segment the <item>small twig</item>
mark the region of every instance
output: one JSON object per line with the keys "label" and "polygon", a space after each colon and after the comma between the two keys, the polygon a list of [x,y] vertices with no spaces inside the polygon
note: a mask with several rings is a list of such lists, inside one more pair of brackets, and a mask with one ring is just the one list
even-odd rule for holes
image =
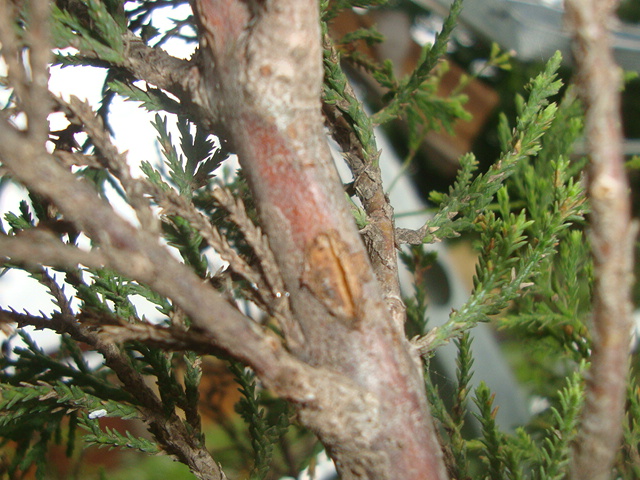
{"label": "small twig", "polygon": [[[388,308],[392,315],[394,324],[398,329],[403,330],[406,319],[406,313],[400,290],[393,211],[384,189],[377,153],[367,152],[371,148],[364,145],[346,120],[341,110],[348,110],[348,105],[333,105],[325,103],[322,108],[333,139],[337,142],[343,152],[343,156],[354,177],[353,190],[362,204],[367,215],[368,227],[361,232],[376,276],[383,291]],[[335,48],[326,37],[324,47],[332,50],[333,61],[339,61]],[[355,100],[356,96],[351,86],[347,83],[344,88],[344,95]]]}
{"label": "small twig", "polygon": [[13,32],[12,20],[16,18],[16,5],[11,2],[0,2],[0,41],[3,61],[7,64],[7,82],[13,89],[18,98],[21,99],[26,96],[27,86],[27,77],[23,62],[22,52],[22,48]]}
{"label": "small twig", "polygon": [[229,213],[229,218],[239,229],[244,234],[244,238],[255,253],[258,258],[264,279],[273,294],[284,293],[284,285],[278,268],[275,259],[266,239],[263,234],[261,229],[255,225],[247,215],[244,204],[241,199],[235,198],[229,190],[225,188],[216,188],[213,192],[213,197],[218,203],[223,208]]}
{"label": "small twig", "polygon": [[586,136],[591,157],[588,179],[588,192],[591,205],[591,241],[594,263],[593,314],[593,350],[590,369],[586,384],[586,395],[580,430],[575,444],[571,478],[583,480],[604,480],[610,478],[614,458],[619,448],[622,433],[629,349],[629,338],[632,324],[631,291],[633,261],[632,246],[636,231],[632,224],[628,182],[624,168],[620,111],[621,106],[620,93],[621,75],[612,55],[608,24],[612,19],[618,2],[614,0],[566,0],[567,16],[573,32],[575,58],[578,68],[577,84],[586,107]]}
{"label": "small twig", "polygon": [[253,250],[259,262],[261,275],[267,288],[258,288],[257,292],[261,295],[268,292],[270,296],[265,302],[270,314],[275,316],[279,323],[288,342],[294,349],[302,345],[304,338],[299,325],[294,319],[291,311],[287,292],[274,256],[267,239],[260,228],[253,223],[247,214],[242,200],[235,198],[229,190],[225,188],[214,189],[213,198],[230,214],[229,218],[239,229],[244,235],[245,240]]}
{"label": "small twig", "polygon": [[106,257],[98,250],[87,252],[76,247],[62,243],[54,234],[45,230],[37,228],[22,232],[14,236],[0,235],[0,257],[10,258],[14,262],[36,267],[43,265],[53,265],[65,268],[74,269],[81,265],[93,268],[103,268],[107,261]]}
{"label": "small twig", "polygon": [[129,203],[134,210],[143,228],[152,232],[159,232],[159,224],[150,207],[149,201],[145,196],[145,188],[142,181],[132,177],[129,166],[126,161],[126,153],[120,153],[112,141],[107,130],[104,126],[102,119],[95,114],[88,103],[80,100],[72,95],[68,103],[59,98],[57,100],[62,107],[83,124],[83,130],[89,137],[99,153],[97,157],[98,162],[109,170],[121,183],[128,197]]}
{"label": "small twig", "polygon": [[163,327],[146,323],[139,323],[135,324],[127,323],[123,323],[119,325],[104,325],[99,328],[100,333],[105,339],[118,343],[134,341],[140,342],[150,346],[172,351],[180,351],[189,350],[204,355],[221,353],[215,347],[215,339],[212,338],[194,329],[188,331],[180,328],[170,327],[172,328]]}
{"label": "small twig", "polygon": [[47,119],[52,107],[48,86],[49,75],[48,70],[51,58],[51,42],[48,22],[50,17],[50,0],[30,0],[29,5],[29,22],[26,37],[29,48],[30,76],[29,89],[27,97],[19,99],[25,108],[28,119],[28,129],[31,141],[42,143],[48,138],[49,128]]}

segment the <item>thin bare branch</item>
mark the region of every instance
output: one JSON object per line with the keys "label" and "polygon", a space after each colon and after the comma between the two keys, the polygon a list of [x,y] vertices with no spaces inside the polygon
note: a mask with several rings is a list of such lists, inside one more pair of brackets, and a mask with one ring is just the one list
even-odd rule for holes
{"label": "thin bare branch", "polygon": [[69,120],[73,121],[77,118],[83,125],[83,131],[87,133],[99,153],[98,161],[112,173],[121,183],[128,197],[129,204],[134,209],[143,229],[153,232],[160,232],[159,223],[153,214],[148,200],[145,196],[145,187],[143,181],[133,178],[126,160],[126,153],[120,153],[113,143],[108,132],[104,127],[102,119],[95,114],[88,103],[80,100],[72,95],[68,103],[61,99],[56,100],[74,116]]}
{"label": "thin bare branch", "polygon": [[51,45],[49,28],[50,8],[50,0],[30,0],[29,5],[29,22],[26,34],[26,38],[29,50],[30,78],[28,96],[19,100],[23,103],[28,120],[28,129],[32,141],[42,143],[48,138],[49,128],[47,119],[52,107],[48,86],[49,75],[48,70],[51,58]]}
{"label": "thin bare branch", "polygon": [[[332,136],[340,146],[344,157],[354,177],[354,189],[366,212],[368,224],[362,232],[373,269],[384,292],[385,299],[393,318],[394,323],[402,332],[406,318],[406,313],[400,290],[397,255],[397,242],[392,208],[384,190],[378,158],[365,158],[365,148],[339,110],[339,105],[323,104],[323,112],[331,129]],[[333,59],[338,62],[338,55],[328,39],[325,39],[325,48],[331,48]],[[350,85],[346,83],[344,95],[356,98],[355,93]],[[344,105],[343,109],[348,110],[348,105]]]}
{"label": "thin bare branch", "polygon": [[187,350],[196,352],[203,355],[220,353],[215,347],[215,340],[199,331],[195,330],[187,331],[180,328],[168,328],[146,323],[130,324],[132,323],[123,323],[119,325],[103,325],[99,329],[105,340],[109,339],[117,343],[121,343],[135,341],[166,350],[175,351],[182,351]]}
{"label": "thin bare branch", "polygon": [[107,258],[98,250],[88,252],[73,246],[62,243],[54,234],[44,229],[38,228],[24,231],[14,236],[0,235],[0,255],[9,258],[14,262],[33,267],[43,265],[53,265],[63,268],[74,269],[81,265],[93,268],[103,268],[107,262]]}
{"label": "thin bare branch", "polygon": [[208,95],[207,86],[203,81],[198,66],[203,60],[198,53],[190,60],[181,60],[170,55],[159,47],[150,47],[131,32],[127,32],[126,37],[124,38],[126,54],[124,64],[119,65],[127,70],[137,79],[143,80],[176,96],[180,101],[186,113],[203,125],[217,133],[223,134],[225,129],[219,114],[219,106],[220,98]]}
{"label": "thin bare branch", "polygon": [[588,192],[591,205],[591,240],[594,263],[593,316],[593,349],[589,374],[587,378],[585,404],[579,433],[575,445],[572,472],[573,479],[603,480],[611,478],[611,468],[621,440],[629,351],[629,337],[632,325],[631,290],[633,258],[632,247],[636,229],[632,226],[628,183],[624,166],[620,110],[621,71],[613,59],[608,25],[612,20],[618,2],[614,0],[566,0],[566,12],[574,37],[574,56],[578,69],[577,83],[586,108],[586,136],[591,157],[588,179]]}

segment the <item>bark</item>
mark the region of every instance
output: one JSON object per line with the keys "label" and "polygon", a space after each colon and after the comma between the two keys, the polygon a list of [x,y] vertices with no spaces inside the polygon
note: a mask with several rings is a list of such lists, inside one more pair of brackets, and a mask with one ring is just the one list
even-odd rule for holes
{"label": "bark", "polygon": [[621,441],[632,321],[631,290],[633,258],[632,249],[635,230],[632,224],[628,182],[624,167],[620,110],[620,91],[621,73],[613,58],[608,27],[618,2],[609,0],[566,0],[566,11],[574,37],[574,55],[578,70],[577,84],[586,107],[586,136],[591,159],[588,175],[588,192],[591,204],[591,241],[594,261],[593,318],[591,367],[587,378],[585,403],[581,424],[574,450],[572,479],[611,479],[613,461]]}
{"label": "bark", "polygon": [[322,59],[318,4],[315,0],[282,0],[242,2],[231,0],[196,0],[195,10],[201,26],[201,44],[210,57],[201,74],[207,86],[211,110],[218,113],[247,177],[263,227],[280,268],[294,315],[301,327],[305,343],[291,347],[296,358],[349,378],[366,392],[369,404],[358,407],[360,416],[369,407],[368,422],[357,436],[345,435],[354,412],[335,410],[321,414],[322,420],[299,404],[300,420],[315,430],[330,452],[343,478],[402,479],[445,478],[444,468],[426,400],[420,364],[388,308],[349,209],[327,145],[321,113]]}

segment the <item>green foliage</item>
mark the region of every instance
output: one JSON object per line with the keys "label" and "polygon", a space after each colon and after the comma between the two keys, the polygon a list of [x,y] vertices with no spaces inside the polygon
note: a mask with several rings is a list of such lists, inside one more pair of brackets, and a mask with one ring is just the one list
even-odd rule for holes
{"label": "green foliage", "polygon": [[[195,190],[207,184],[216,169],[220,166],[229,153],[219,148],[213,149],[213,143],[204,129],[200,126],[194,125],[185,118],[179,116],[177,126],[180,133],[180,145],[184,156],[179,154],[173,143],[167,124],[168,119],[156,114],[153,124],[158,134],[157,139],[168,170],[168,179],[181,195],[189,198]],[[155,171],[149,162],[144,162],[142,167],[143,171],[151,181],[162,188],[168,188],[159,173]]]}
{"label": "green foliage", "polygon": [[[515,299],[521,297],[536,276],[542,272],[538,269],[555,255],[559,236],[584,214],[582,188],[572,177],[569,161],[561,159],[548,162],[544,169],[552,173],[542,177],[532,165],[534,157],[538,156],[536,163],[543,164],[545,158],[539,154],[543,147],[541,139],[545,132],[551,128],[559,108],[554,104],[549,104],[548,97],[558,92],[560,84],[555,78],[555,72],[559,66],[560,56],[556,54],[541,74],[532,82],[529,101],[521,105],[521,113],[509,139],[504,136],[503,147],[507,149],[487,173],[473,177],[473,159],[470,155],[462,159],[462,170],[448,195],[434,194],[431,199],[440,201],[440,209],[426,225],[427,236],[424,241],[457,236],[466,229],[479,233],[480,260],[477,266],[472,295],[462,308],[452,314],[449,320],[433,333],[432,349],[444,343],[459,333],[499,313]],[[542,199],[549,203],[543,209],[534,204],[516,214],[511,212],[512,204],[505,181],[516,174],[529,181],[521,181],[521,192],[530,200],[534,198]],[[494,194],[498,200],[495,209],[488,209]],[[557,147],[558,142],[552,142],[552,146]]]}
{"label": "green foliage", "polygon": [[427,322],[428,290],[425,281],[425,275],[435,262],[436,258],[435,252],[428,252],[419,246],[413,246],[407,251],[402,249],[399,254],[401,260],[413,275],[414,294],[410,297],[404,299],[406,307],[407,317],[407,321],[405,328],[407,336],[411,338],[421,334],[426,330]]}
{"label": "green foliage", "polygon": [[[390,99],[385,107],[372,116],[373,123],[377,125],[383,124],[402,115],[405,109],[409,106],[411,115],[421,116],[420,108],[429,105],[428,98],[424,98],[427,92],[421,91],[433,70],[446,51],[447,44],[462,9],[463,0],[455,0],[451,6],[449,14],[445,21],[441,32],[437,35],[434,44],[425,46],[421,60],[416,68],[408,78],[400,85],[398,90],[388,95]],[[444,113],[442,108],[434,107],[433,111]],[[461,113],[459,105],[454,111]],[[413,98],[417,95],[417,100]]]}
{"label": "green foliage", "polygon": [[547,436],[543,442],[541,459],[537,477],[541,479],[558,480],[567,477],[570,458],[570,445],[576,434],[580,412],[583,400],[582,385],[582,379],[579,372],[574,372],[573,376],[567,380],[567,386],[559,392],[559,408],[551,407],[551,424]]}
{"label": "green foliage", "polygon": [[640,389],[637,383],[635,372],[631,372],[627,395],[628,406],[624,426],[624,440],[621,455],[621,459],[618,463],[618,472],[624,480],[631,480],[639,477],[640,473],[640,463],[638,462],[640,450]]}
{"label": "green foliage", "polygon": [[487,478],[496,479],[507,478],[503,468],[503,462],[501,456],[501,448],[505,438],[496,425],[495,418],[497,412],[493,407],[493,396],[487,386],[482,382],[476,390],[474,401],[480,412],[477,417],[482,426],[482,437],[480,441],[482,448],[481,458],[485,467]]}
{"label": "green foliage", "polygon": [[[409,150],[414,153],[422,143],[428,132],[442,128],[453,134],[453,124],[459,120],[470,120],[470,114],[463,109],[468,97],[457,92],[445,99],[437,94],[442,76],[447,70],[447,63],[438,64],[442,59],[462,6],[462,0],[457,0],[452,4],[450,12],[433,46],[427,44],[423,49],[417,67],[407,78],[398,80],[394,75],[392,63],[387,60],[380,62],[373,60],[356,49],[348,47],[361,40],[370,45],[382,42],[382,37],[375,28],[360,29],[346,35],[337,42],[336,46],[325,45],[324,55],[325,77],[324,102],[337,107],[350,124],[362,147],[364,159],[371,162],[377,162],[377,151],[372,127],[401,118],[406,121],[409,135]],[[348,86],[348,80],[342,69],[341,59],[363,69],[387,92],[382,98],[382,107],[370,117]],[[325,12],[324,21],[330,20],[344,5],[340,2],[334,2]],[[503,66],[507,61],[496,52],[494,61]]]}
{"label": "green foliage", "polygon": [[274,452],[274,448],[278,443],[280,438],[288,431],[290,420],[290,412],[286,404],[280,401],[274,401],[268,411],[261,402],[264,392],[258,392],[255,375],[235,362],[230,362],[230,369],[235,376],[236,381],[240,386],[241,399],[236,405],[236,409],[248,426],[252,446],[254,453],[254,463],[250,476],[251,480],[262,480],[270,473]]}
{"label": "green foliage", "polygon": [[472,154],[465,155],[460,160],[461,168],[454,184],[448,194],[434,193],[430,194],[430,200],[439,205],[439,210],[428,223],[427,235],[424,240],[427,243],[457,236],[460,232],[478,228],[475,223],[477,217],[492,201],[495,194],[502,186],[506,179],[516,172],[520,164],[529,158],[538,154],[541,148],[540,140],[555,118],[558,106],[549,103],[549,97],[557,94],[562,83],[556,78],[556,72],[562,59],[558,52],[546,66],[545,70],[531,82],[529,99],[526,104],[520,99],[520,114],[515,128],[510,131],[504,116],[499,131],[503,152],[500,158],[489,170],[486,174],[473,175],[477,167],[476,161]]}
{"label": "green foliage", "polygon": [[[75,10],[67,9],[62,9],[56,5],[53,6],[52,24],[52,36],[56,47],[61,49],[72,47],[78,50],[81,55],[92,57],[104,62],[119,64],[124,61],[124,48],[123,37],[126,32],[126,22],[123,14],[118,14],[114,6],[113,2],[103,2],[99,0],[86,0],[79,4],[80,8]],[[58,54],[58,61],[63,64],[84,64],[83,59],[70,57]]]}
{"label": "green foliage", "polygon": [[150,111],[165,111],[173,113],[178,113],[180,109],[179,105],[176,101],[172,99],[161,90],[148,85],[145,90],[134,85],[117,80],[113,80],[107,84],[111,91],[120,95],[129,100],[140,102],[144,108]]}
{"label": "green foliage", "polygon": [[[101,416],[119,417],[125,419],[139,418],[137,409],[130,404],[132,397],[122,389],[112,385],[108,377],[108,369],[102,368],[95,370],[89,368],[76,343],[68,337],[63,336],[58,358],[52,357],[35,344],[25,333],[19,333],[27,347],[14,349],[15,359],[5,357],[0,360],[0,409],[0,438],[16,441],[15,456],[9,474],[28,470],[31,465],[35,465],[37,478],[47,478],[47,454],[50,442],[59,443],[63,441],[63,431],[67,429],[67,451],[69,455],[73,452],[76,424],[92,432],[85,440],[94,443],[102,443],[96,435],[99,430],[98,421],[90,412],[101,412]],[[137,443],[131,443],[131,448],[138,448]],[[122,446],[129,445],[123,441]]]}
{"label": "green foliage", "polygon": [[[470,299],[459,309],[453,312],[445,324],[429,331],[429,351],[454,339],[458,348],[458,380],[452,401],[446,401],[431,382],[427,382],[430,403],[445,432],[445,449],[454,478],[566,479],[571,442],[577,430],[578,415],[582,404],[582,363],[589,355],[590,344],[585,323],[590,307],[591,262],[580,225],[587,210],[579,177],[584,160],[568,161],[571,147],[582,131],[581,109],[572,90],[568,88],[558,106],[549,101],[561,88],[555,74],[561,60],[557,54],[531,83],[528,101],[518,98],[518,117],[512,130],[503,116],[499,132],[503,154],[487,173],[475,174],[476,162],[472,155],[462,157],[460,171],[448,194],[432,193],[431,198],[441,206],[425,226],[426,242],[472,234],[480,253]],[[519,373],[536,394],[552,400],[551,407],[534,419],[531,424],[512,433],[502,432],[497,425],[492,393],[482,382],[475,392],[476,417],[481,431],[475,434],[469,422],[466,402],[473,361],[471,354],[469,332],[479,321],[488,321],[497,314],[496,323],[509,333],[507,345],[520,368]],[[413,247],[410,254],[403,254],[403,259],[416,277],[416,293],[406,301],[409,318],[425,319],[428,314],[428,297],[418,280],[426,265],[419,248]]]}
{"label": "green foliage", "polygon": [[335,105],[348,120],[362,147],[362,154],[366,161],[375,162],[377,158],[377,150],[373,128],[373,124],[362,103],[355,97],[348,80],[340,64],[339,54],[329,45],[325,45],[324,54],[325,80],[324,84],[323,101],[328,104]]}

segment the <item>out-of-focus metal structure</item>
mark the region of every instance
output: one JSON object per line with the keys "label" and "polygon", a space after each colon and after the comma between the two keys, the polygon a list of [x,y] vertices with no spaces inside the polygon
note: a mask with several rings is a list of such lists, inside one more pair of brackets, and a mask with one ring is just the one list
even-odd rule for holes
{"label": "out-of-focus metal structure", "polygon": [[[563,0],[466,0],[461,15],[462,23],[476,33],[499,44],[505,49],[513,50],[518,58],[524,61],[545,61],[557,50],[561,51],[566,61],[571,61],[569,36],[563,22]],[[621,67],[627,70],[640,71],[640,27],[620,21],[612,25],[614,54]],[[453,0],[410,0],[417,4],[445,16]]]}

